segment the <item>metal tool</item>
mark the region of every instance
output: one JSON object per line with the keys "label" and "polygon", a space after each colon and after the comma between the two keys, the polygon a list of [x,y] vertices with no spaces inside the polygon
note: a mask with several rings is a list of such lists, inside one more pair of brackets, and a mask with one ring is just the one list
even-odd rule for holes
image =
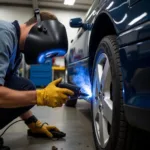
{"label": "metal tool", "polygon": [[74,96],[71,96],[70,98],[71,100],[76,99],[82,97],[88,96],[88,94],[81,92],[81,88],[77,86],[63,82],[64,83],[60,83],[59,82],[58,87],[62,88],[66,88],[69,89],[74,92]]}

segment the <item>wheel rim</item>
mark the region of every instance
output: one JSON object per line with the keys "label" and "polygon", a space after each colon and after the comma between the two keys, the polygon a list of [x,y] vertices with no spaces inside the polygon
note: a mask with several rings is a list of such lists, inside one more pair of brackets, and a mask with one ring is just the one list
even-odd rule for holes
{"label": "wheel rim", "polygon": [[103,148],[105,148],[108,142],[109,138],[110,131],[109,128],[111,126],[112,122],[112,118],[113,102],[111,99],[111,82],[112,82],[110,66],[108,58],[106,54],[102,53],[98,59],[97,62],[94,75],[93,88],[93,109],[94,125],[95,129],[96,137],[98,141],[100,146]]}

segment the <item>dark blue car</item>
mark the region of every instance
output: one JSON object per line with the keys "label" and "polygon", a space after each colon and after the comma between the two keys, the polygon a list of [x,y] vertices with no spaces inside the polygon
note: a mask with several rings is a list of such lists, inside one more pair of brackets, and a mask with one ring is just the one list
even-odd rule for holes
{"label": "dark blue car", "polygon": [[[149,135],[150,127],[150,0],[95,0],[85,17],[84,21],[80,18],[71,19],[70,26],[74,28],[79,28],[76,38],[72,41],[71,46],[66,56],[67,76],[68,82],[80,86],[82,91],[90,96],[82,97],[91,103],[92,111],[92,120],[95,142],[97,150],[146,150],[150,149],[149,145],[150,141]],[[68,101],[66,105],[74,107],[77,101]]]}

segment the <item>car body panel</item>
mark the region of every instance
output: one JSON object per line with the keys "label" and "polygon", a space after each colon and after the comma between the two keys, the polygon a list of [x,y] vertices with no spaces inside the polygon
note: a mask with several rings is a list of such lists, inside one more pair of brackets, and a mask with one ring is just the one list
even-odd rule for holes
{"label": "car body panel", "polygon": [[150,108],[150,64],[150,40],[144,40],[146,41],[138,42],[138,43],[123,47],[120,50],[120,58],[122,67],[122,71],[124,84],[124,98],[125,104],[131,105],[143,108]]}
{"label": "car body panel", "polygon": [[[135,0],[133,1],[131,0],[113,0],[115,1],[109,0],[95,0],[95,3],[88,12],[84,20],[84,23],[94,24],[94,23],[98,17],[104,13],[108,15],[113,23],[117,33],[117,35],[121,34],[121,33],[126,31],[150,19],[150,16],[148,15],[150,12],[149,5],[146,4],[148,4],[148,0],[143,0],[137,1],[136,5],[135,2]],[[82,28],[80,28],[70,48],[70,52],[68,52],[68,56],[72,50],[74,54],[73,57],[76,57],[72,59],[74,60],[67,62],[70,64],[73,62],[79,61],[84,58],[89,57],[89,45],[90,37],[92,30],[85,30]],[[143,8],[145,9],[140,9]],[[119,16],[118,14],[119,11]],[[134,1],[134,5],[133,4]]]}
{"label": "car body panel", "polygon": [[[124,99],[124,104],[131,105],[143,108],[150,108],[150,101],[149,97],[150,91],[150,81],[148,77],[150,65],[149,61],[150,55],[150,43],[148,39],[150,38],[150,11],[149,0],[95,0],[95,5],[94,2],[84,19],[84,23],[92,24],[94,29],[94,25],[101,14],[105,14],[109,17],[116,31],[117,38],[119,45],[120,49],[119,50],[123,76],[123,83],[124,87],[123,91]],[[76,84],[73,79],[80,74],[79,70],[73,69],[82,66],[91,73],[91,68],[89,68],[89,44],[91,40],[91,36],[93,29],[89,30],[85,30],[82,28],[80,28],[75,39],[74,40],[66,57],[69,77],[69,82]],[[140,85],[141,83],[145,85],[142,86]]]}

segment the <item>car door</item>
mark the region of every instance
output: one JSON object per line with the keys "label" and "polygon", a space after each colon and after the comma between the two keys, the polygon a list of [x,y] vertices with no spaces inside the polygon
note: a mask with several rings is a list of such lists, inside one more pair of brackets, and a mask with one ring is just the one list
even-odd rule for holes
{"label": "car door", "polygon": [[[80,28],[79,28],[76,38],[72,41],[70,49],[68,53],[69,57],[69,65],[71,65],[73,63],[80,61],[85,58],[87,58],[89,54],[88,53],[88,47],[89,43],[88,42],[88,38],[86,37],[89,37],[90,29],[88,30],[89,29],[85,29],[82,27]],[[99,4],[98,6],[100,0],[94,0],[93,4],[92,5],[85,16],[85,19],[83,21],[84,24],[88,24],[90,25],[99,7],[98,8]]]}

